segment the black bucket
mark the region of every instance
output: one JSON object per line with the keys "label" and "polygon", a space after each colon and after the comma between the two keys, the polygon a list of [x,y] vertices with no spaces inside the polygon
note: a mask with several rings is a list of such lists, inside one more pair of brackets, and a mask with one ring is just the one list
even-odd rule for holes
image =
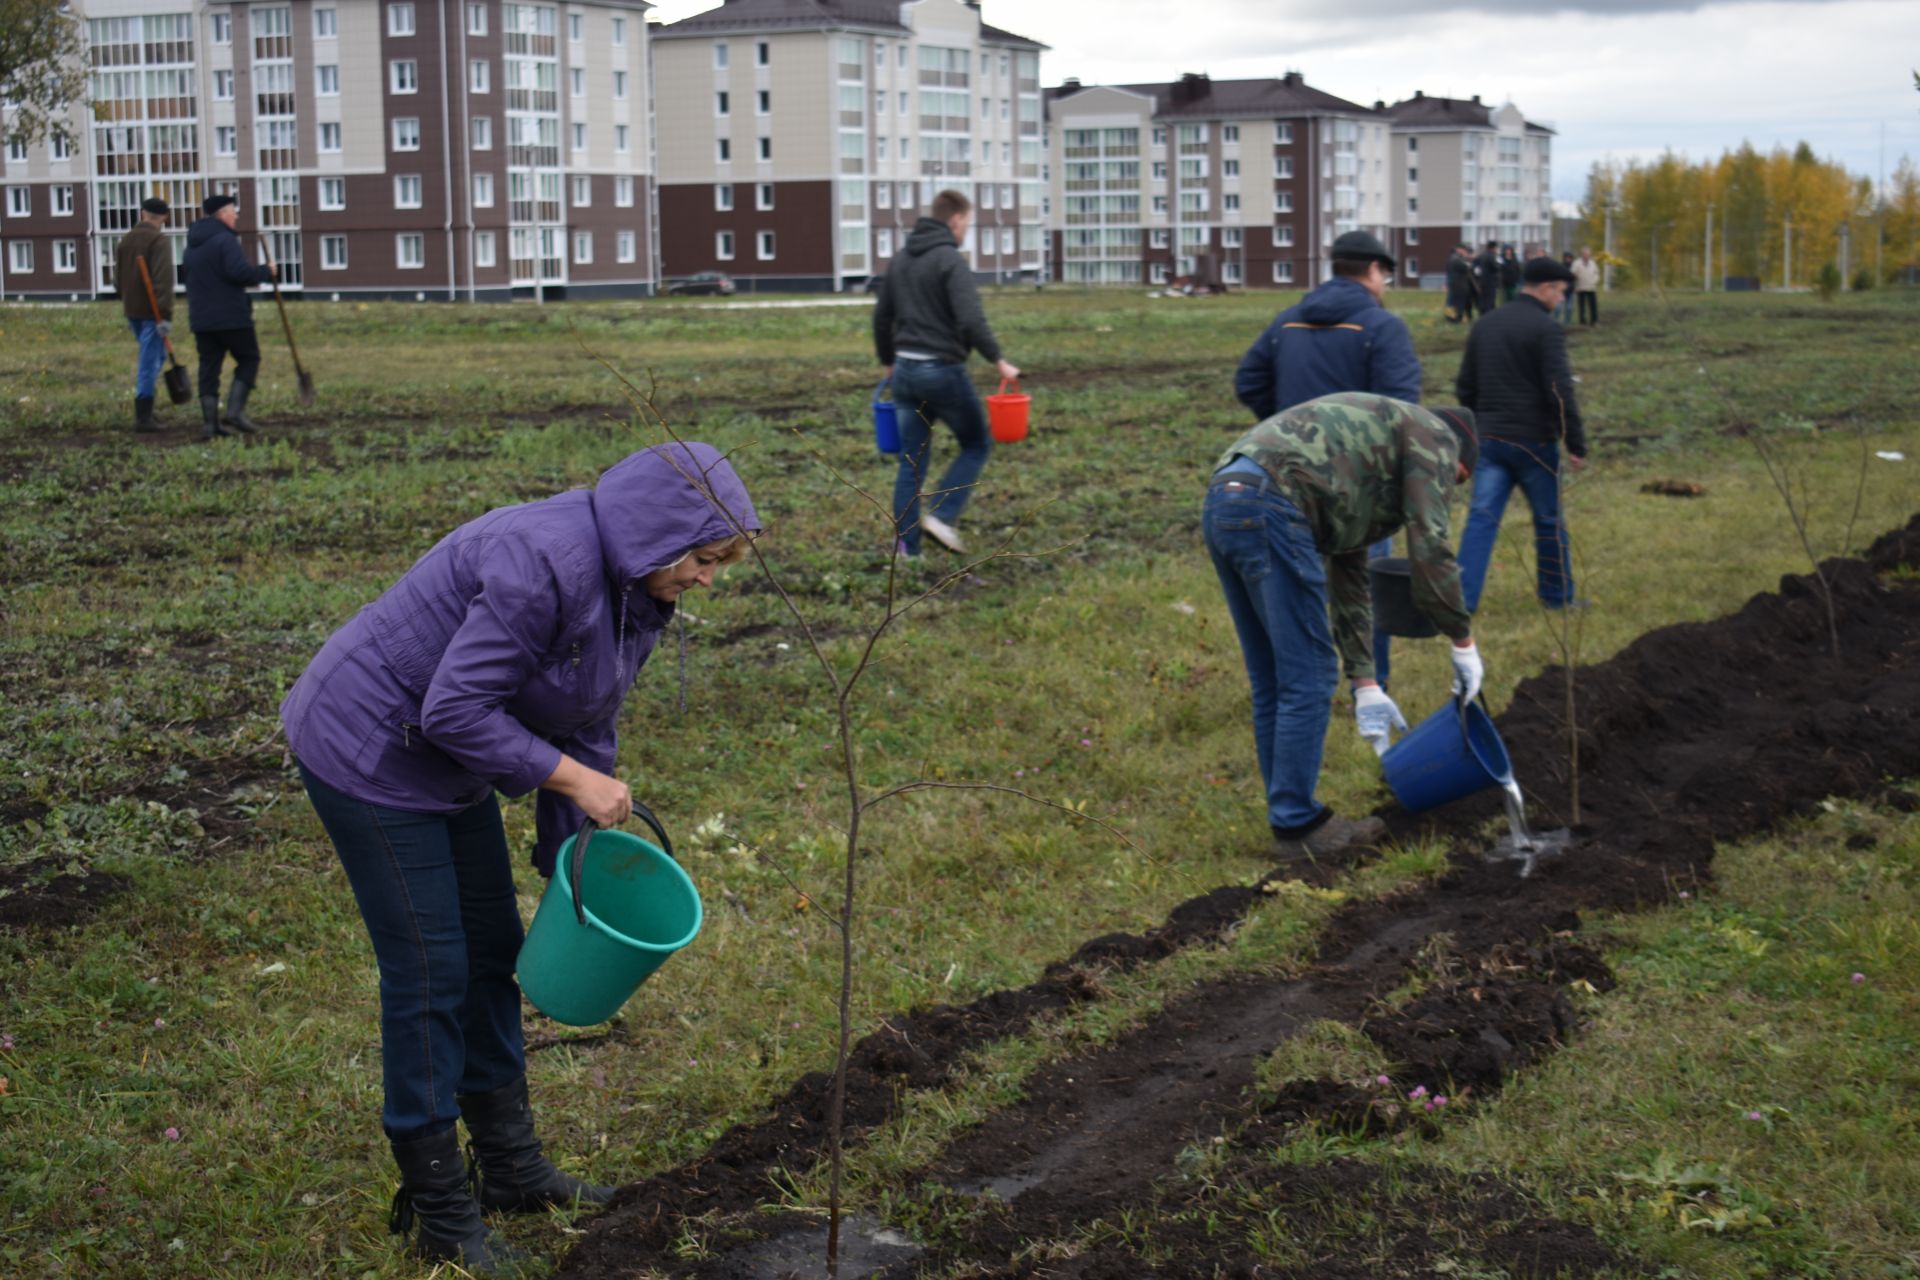
{"label": "black bucket", "polygon": [[1374,627],[1392,636],[1411,639],[1432,637],[1440,633],[1439,627],[1413,603],[1410,560],[1400,557],[1384,557],[1370,560],[1368,564]]}

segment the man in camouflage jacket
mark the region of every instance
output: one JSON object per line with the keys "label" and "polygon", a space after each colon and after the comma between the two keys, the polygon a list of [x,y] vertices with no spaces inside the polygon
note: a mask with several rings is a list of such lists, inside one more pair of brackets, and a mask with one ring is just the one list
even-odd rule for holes
{"label": "man in camouflage jacket", "polygon": [[1250,677],[1256,746],[1278,853],[1283,857],[1319,856],[1380,839],[1385,827],[1377,818],[1340,819],[1314,798],[1340,662],[1354,687],[1358,730],[1381,753],[1406,722],[1374,677],[1368,548],[1404,528],[1408,529],[1414,601],[1451,639],[1456,693],[1477,697],[1483,672],[1450,543],[1448,500],[1455,485],[1466,481],[1478,453],[1471,411],[1448,407],[1428,409],[1383,396],[1357,392],[1326,395],[1264,420],[1233,443],[1216,464],[1203,509],[1203,530],[1242,648]]}

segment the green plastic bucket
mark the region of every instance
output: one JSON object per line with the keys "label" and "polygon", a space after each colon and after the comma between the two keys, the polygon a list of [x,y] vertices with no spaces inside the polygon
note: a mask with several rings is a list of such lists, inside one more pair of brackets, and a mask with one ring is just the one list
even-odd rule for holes
{"label": "green plastic bucket", "polygon": [[517,974],[522,991],[537,1009],[555,1021],[576,1026],[595,1025],[612,1017],[669,956],[692,941],[702,927],[703,911],[695,885],[670,854],[671,844],[653,816],[636,804],[635,809],[660,836],[660,846],[619,830],[599,830],[591,823],[558,850],[555,869],[518,957]]}

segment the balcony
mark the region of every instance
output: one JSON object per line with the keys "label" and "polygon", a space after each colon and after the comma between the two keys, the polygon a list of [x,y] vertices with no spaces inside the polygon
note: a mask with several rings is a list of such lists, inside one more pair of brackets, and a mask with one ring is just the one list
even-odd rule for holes
{"label": "balcony", "polygon": [[865,73],[865,62],[840,62],[838,66],[838,79],[842,81],[863,82]]}
{"label": "balcony", "polygon": [[969,161],[945,161],[922,159],[920,163],[920,176],[930,178],[955,177],[969,177],[973,168]]}

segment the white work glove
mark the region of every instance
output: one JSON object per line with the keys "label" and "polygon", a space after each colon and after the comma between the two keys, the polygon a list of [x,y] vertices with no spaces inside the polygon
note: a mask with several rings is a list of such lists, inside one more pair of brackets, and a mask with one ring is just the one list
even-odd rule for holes
{"label": "white work glove", "polygon": [[1392,743],[1391,732],[1394,728],[1405,732],[1409,726],[1398,707],[1386,692],[1377,686],[1366,686],[1355,689],[1355,715],[1359,733],[1378,755],[1384,755]]}
{"label": "white work glove", "polygon": [[171,323],[168,321],[159,321],[156,325],[156,329],[159,335],[164,338],[170,336],[171,330]]}
{"label": "white work glove", "polygon": [[1469,702],[1478,697],[1482,687],[1484,675],[1484,666],[1476,644],[1470,641],[1465,647],[1454,645],[1449,647],[1455,674],[1451,689],[1455,696]]}

